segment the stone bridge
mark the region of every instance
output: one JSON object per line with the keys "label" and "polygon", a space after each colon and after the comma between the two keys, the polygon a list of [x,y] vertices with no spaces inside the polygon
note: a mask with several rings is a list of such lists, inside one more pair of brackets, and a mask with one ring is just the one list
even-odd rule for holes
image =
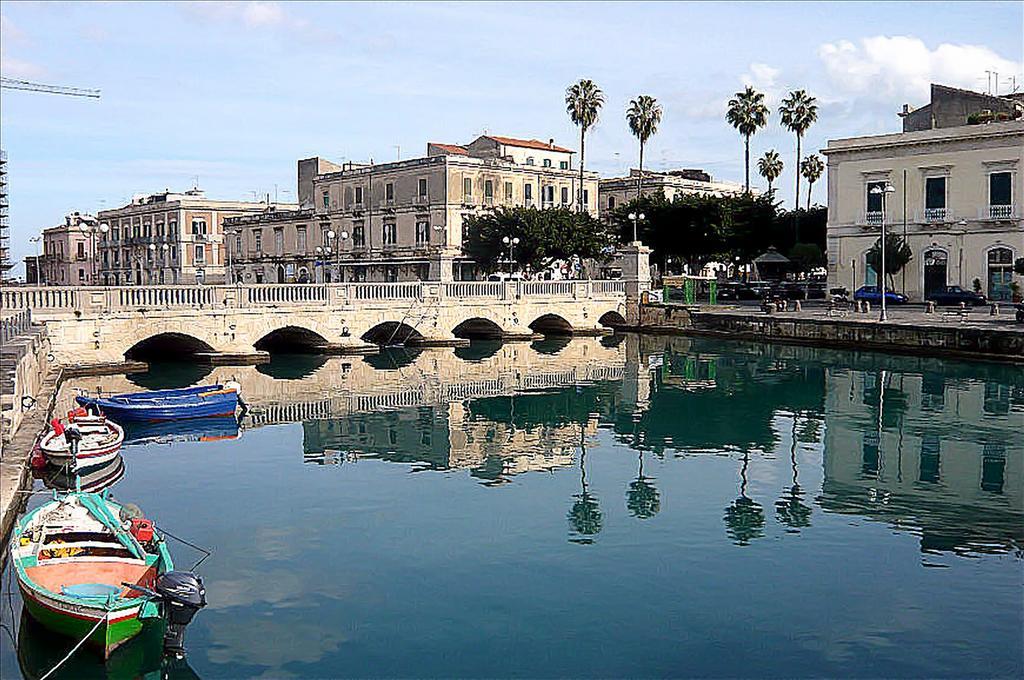
{"label": "stone bridge", "polygon": [[435,282],[190,286],[78,287],[13,287],[0,291],[0,309],[9,310],[31,309],[33,321],[45,322],[56,362],[65,365],[95,365],[187,353],[215,362],[261,361],[270,352],[304,350],[338,354],[368,352],[382,345],[457,345],[469,338],[525,339],[543,335],[582,335],[602,333],[605,328],[621,325],[636,314],[637,283],[623,280],[583,280],[575,281]]}

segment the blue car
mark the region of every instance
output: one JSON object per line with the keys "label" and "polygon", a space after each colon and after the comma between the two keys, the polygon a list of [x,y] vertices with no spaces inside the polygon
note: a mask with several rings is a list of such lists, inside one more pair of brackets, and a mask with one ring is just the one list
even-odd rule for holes
{"label": "blue car", "polygon": [[[855,301],[866,301],[875,304],[881,304],[881,296],[878,286],[863,286],[855,292],[853,297]],[[905,295],[897,293],[891,290],[885,290],[886,302],[888,305],[897,304],[904,304],[908,302],[908,298]]]}

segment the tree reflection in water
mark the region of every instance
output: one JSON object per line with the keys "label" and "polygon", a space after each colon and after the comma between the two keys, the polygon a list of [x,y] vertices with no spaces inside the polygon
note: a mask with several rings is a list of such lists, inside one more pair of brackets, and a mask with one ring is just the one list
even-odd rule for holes
{"label": "tree reflection in water", "polygon": [[570,527],[569,541],[580,544],[590,544],[595,543],[593,537],[601,531],[603,520],[597,497],[588,492],[585,464],[586,456],[586,447],[584,439],[584,432],[581,425],[580,432],[580,449],[581,493],[574,495],[574,502],[568,514],[568,519]]}
{"label": "tree reflection in water", "polygon": [[746,495],[747,480],[747,473],[749,462],[749,452],[744,451],[743,462],[741,469],[741,479],[740,496],[726,508],[724,519],[727,528],[726,532],[736,545],[747,546],[753,539],[764,537],[765,516],[762,506]]}
{"label": "tree reflection in water", "polygon": [[798,438],[797,433],[797,413],[792,413],[792,422],[790,456],[792,475],[792,485],[788,490],[784,490],[782,496],[775,502],[776,516],[779,522],[789,527],[788,531],[798,533],[800,528],[806,528],[811,526],[812,509],[802,502],[804,494],[798,482],[798,471],[796,455]]}
{"label": "tree reflection in water", "polygon": [[653,484],[653,478],[645,478],[643,471],[643,454],[642,450],[639,454],[638,478],[629,484],[626,494],[626,506],[631,515],[639,519],[646,519],[654,517],[660,510],[660,499],[659,492]]}

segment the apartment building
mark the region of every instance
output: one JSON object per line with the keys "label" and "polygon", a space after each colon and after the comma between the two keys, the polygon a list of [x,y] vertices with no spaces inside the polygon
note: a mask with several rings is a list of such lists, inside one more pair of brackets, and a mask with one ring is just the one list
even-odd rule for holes
{"label": "apartment building", "polygon": [[[668,200],[673,200],[676,195],[691,194],[709,194],[718,196],[739,195],[744,192],[744,186],[739,183],[715,180],[705,171],[698,169],[680,169],[665,171],[643,170],[643,195],[654,195],[662,192]],[[600,179],[600,211],[603,218],[614,209],[635,199],[639,190],[640,169],[631,168],[628,176]],[[753,188],[751,193],[757,193]]]}
{"label": "apartment building", "polygon": [[0,283],[7,281],[9,273],[12,267],[10,256],[8,202],[7,169],[7,156],[6,151],[0,149]]}
{"label": "apartment building", "polygon": [[[89,230],[94,217],[75,212],[65,217],[65,224],[44,229],[42,233],[42,255],[35,258],[33,276],[27,278],[36,278],[34,282],[40,285],[61,286],[83,286],[92,285],[95,270],[93,263],[93,235]],[[30,266],[26,258],[26,269]]]}
{"label": "apartment building", "polygon": [[[333,163],[317,157],[298,161],[298,190],[301,208],[292,215],[267,215],[249,220],[232,220],[228,228],[239,231],[231,255],[237,275],[248,281],[300,280],[395,281],[430,279],[470,279],[482,274],[462,253],[463,218],[500,206],[575,207],[579,175],[572,162],[573,151],[549,141],[483,135],[465,145],[430,142],[424,157],[382,164]],[[597,173],[584,174],[583,201],[587,210],[597,215]],[[305,244],[305,252],[298,252],[300,242]]]}
{"label": "apartment building", "polygon": [[127,206],[99,212],[97,219],[109,229],[100,237],[97,258],[101,285],[181,284],[224,283],[226,268],[223,221],[231,216],[261,213],[268,209],[295,209],[295,204],[273,205],[268,203],[208,199],[200,189],[194,188],[180,193],[170,191],[135,197]]}
{"label": "apartment building", "polygon": [[[912,252],[912,259],[894,279],[895,287],[917,301],[948,284],[970,289],[978,286],[991,300],[1010,301],[1014,259],[1024,257],[1024,223],[1021,212],[1022,180],[1021,167],[1024,163],[1024,120],[998,120],[974,109],[985,101],[966,97],[955,120],[951,118],[954,107],[945,101],[940,115],[930,116],[942,124],[922,129],[918,119],[905,132],[831,140],[823,151],[828,160],[828,264],[830,285],[851,288],[877,284],[877,274],[866,265],[866,255],[878,238],[883,219],[888,229],[904,237]],[[892,192],[872,191],[892,186]]]}

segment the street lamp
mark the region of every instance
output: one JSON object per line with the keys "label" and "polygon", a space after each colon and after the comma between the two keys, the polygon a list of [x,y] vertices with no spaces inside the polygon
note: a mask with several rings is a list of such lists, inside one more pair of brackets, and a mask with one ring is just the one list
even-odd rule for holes
{"label": "street lamp", "polygon": [[514,237],[504,236],[502,242],[509,247],[509,280],[512,276],[512,268],[514,253],[514,247],[520,243],[519,237]]}
{"label": "street lamp", "polygon": [[36,237],[30,238],[31,243],[32,242],[38,243],[37,250],[37,255],[35,268],[36,276],[36,285],[45,285],[42,270],[42,252],[43,236],[41,235]]}
{"label": "street lamp", "polygon": [[[161,273],[163,270],[163,265],[166,260],[166,256],[169,249],[169,245],[165,243],[158,247],[157,245],[152,243],[147,246],[150,252],[151,268],[150,266],[151,272],[155,265],[155,255],[158,250],[160,251]],[[163,283],[162,281],[158,283]]]}
{"label": "street lamp", "polygon": [[[232,266],[231,239],[226,239],[225,247],[227,258],[227,266],[228,278],[227,283],[238,282],[237,277],[235,277]],[[233,237],[237,237],[242,233],[238,230],[231,230],[226,233],[226,236]]]}
{"label": "street lamp", "polygon": [[82,234],[90,236],[91,248],[91,281],[94,286],[97,278],[96,269],[96,249],[95,240],[97,231],[106,234],[109,230],[109,225],[106,223],[100,223],[94,218],[81,218],[79,224],[79,228]]}
{"label": "street lamp", "polygon": [[642,213],[630,212],[628,218],[633,222],[633,242],[638,242],[638,222],[645,219],[645,214],[641,212]]}
{"label": "street lamp", "polygon": [[886,269],[885,261],[886,241],[886,218],[887,196],[895,192],[895,187],[890,183],[886,182],[884,186],[875,185],[870,191],[871,194],[880,196],[881,200],[882,215],[881,217],[880,278],[881,308],[879,320],[881,323],[887,321],[886,297],[885,283]]}

